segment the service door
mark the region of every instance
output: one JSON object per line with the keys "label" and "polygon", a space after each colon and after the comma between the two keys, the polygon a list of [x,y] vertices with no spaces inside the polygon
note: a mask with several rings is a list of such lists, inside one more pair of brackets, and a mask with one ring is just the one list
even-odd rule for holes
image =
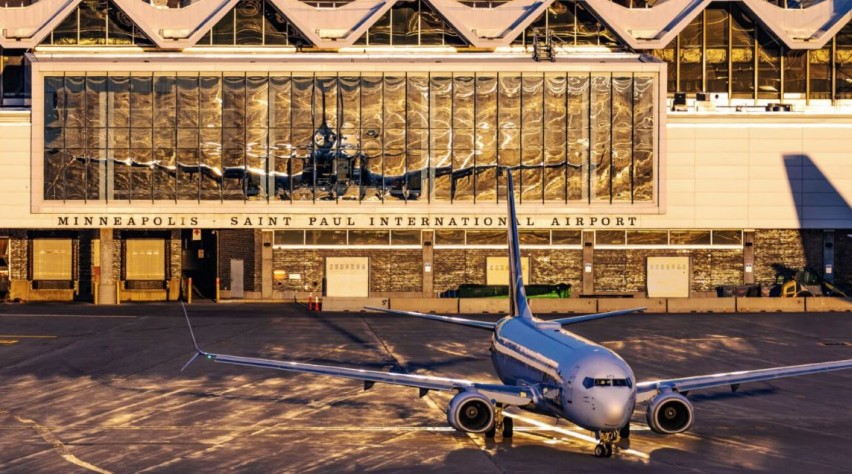
{"label": "service door", "polygon": [[[486,285],[509,285],[509,257],[486,257]],[[525,284],[530,284],[529,273],[530,261],[529,257],[521,257],[521,264],[522,274]]]}
{"label": "service door", "polygon": [[326,296],[335,297],[365,297],[369,296],[369,257],[328,257],[326,260]]}
{"label": "service door", "polygon": [[230,259],[230,275],[231,279],[230,284],[230,296],[233,298],[244,298],[244,260],[240,259]]}

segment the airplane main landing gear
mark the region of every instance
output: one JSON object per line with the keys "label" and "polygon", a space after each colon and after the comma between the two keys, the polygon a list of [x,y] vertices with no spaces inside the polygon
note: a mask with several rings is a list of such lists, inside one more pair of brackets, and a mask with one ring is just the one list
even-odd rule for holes
{"label": "airplane main landing gear", "polygon": [[595,456],[601,458],[608,458],[612,456],[613,452],[613,443],[618,439],[618,431],[602,431],[596,434],[599,440],[599,444],[595,448]]}
{"label": "airplane main landing gear", "polygon": [[509,439],[513,437],[513,419],[510,417],[504,417],[503,410],[501,407],[496,407],[495,412],[495,421],[491,429],[488,430],[485,434],[486,438],[490,439],[495,437],[497,432],[501,431],[504,439]]}

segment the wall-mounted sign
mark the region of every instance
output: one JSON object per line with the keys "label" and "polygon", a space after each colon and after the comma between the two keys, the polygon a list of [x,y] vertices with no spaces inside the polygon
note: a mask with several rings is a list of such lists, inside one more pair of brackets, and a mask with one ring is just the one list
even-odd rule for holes
{"label": "wall-mounted sign", "polygon": [[[383,215],[372,212],[341,216],[319,212],[315,214],[289,214],[230,215],[226,214],[166,215],[123,214],[119,215],[61,215],[49,218],[54,220],[53,225],[60,228],[193,228],[192,240],[201,240],[201,228],[324,229],[430,229],[452,228],[461,229],[506,229],[507,217],[500,214],[490,216],[486,213],[468,214],[438,214],[428,213],[399,215],[395,214]],[[577,216],[556,214],[520,216],[517,224],[522,228],[553,229],[587,229],[630,228],[639,227],[639,216]]]}

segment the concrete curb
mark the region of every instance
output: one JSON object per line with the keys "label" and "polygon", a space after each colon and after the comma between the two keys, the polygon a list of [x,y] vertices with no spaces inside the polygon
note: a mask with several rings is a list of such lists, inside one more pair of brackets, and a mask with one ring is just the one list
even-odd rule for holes
{"label": "concrete curb", "polygon": [[[562,314],[580,313],[584,314],[642,307],[649,313],[743,313],[766,312],[852,312],[852,298],[821,297],[805,298],[736,298],[579,298],[557,299],[530,299],[530,305],[534,313],[541,314],[555,313]],[[474,298],[336,298],[325,297],[322,301],[322,311],[364,311],[364,305],[407,311],[442,314],[506,314],[509,310],[509,299]],[[258,302],[254,300],[245,300],[246,304]]]}

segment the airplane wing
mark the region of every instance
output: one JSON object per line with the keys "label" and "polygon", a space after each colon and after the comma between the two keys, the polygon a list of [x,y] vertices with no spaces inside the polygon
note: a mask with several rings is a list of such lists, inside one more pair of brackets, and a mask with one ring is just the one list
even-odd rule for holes
{"label": "airplane wing", "polygon": [[754,382],[840,370],[852,368],[852,359],[846,360],[753,370],[733,372],[664,380],[650,381],[637,384],[637,401],[647,401],[658,393],[667,389],[682,392],[729,385],[734,391],[743,383]]}
{"label": "airplane wing", "polygon": [[386,308],[370,307],[365,307],[365,309],[399,315],[423,318],[442,322],[455,324],[493,331],[495,328],[497,323],[485,321],[480,321],[455,317],[432,314],[385,309]]}
{"label": "airplane wing", "polygon": [[538,402],[542,396],[539,389],[534,386],[509,385],[480,383],[464,379],[456,379],[417,374],[397,373],[296,362],[247,357],[213,353],[202,351],[198,345],[188,317],[186,317],[196,354],[180,369],[183,370],[199,357],[215,362],[245,366],[339,377],[363,381],[365,389],[371,388],[374,383],[385,383],[419,388],[421,397],[431,390],[447,391],[454,390],[462,391],[474,390],[501,404],[520,406]]}
{"label": "airplane wing", "polygon": [[644,307],[630,309],[613,311],[602,313],[598,313],[581,316],[572,317],[550,320],[547,322],[557,323],[563,325],[568,325],[598,319],[627,314],[646,310]]}

